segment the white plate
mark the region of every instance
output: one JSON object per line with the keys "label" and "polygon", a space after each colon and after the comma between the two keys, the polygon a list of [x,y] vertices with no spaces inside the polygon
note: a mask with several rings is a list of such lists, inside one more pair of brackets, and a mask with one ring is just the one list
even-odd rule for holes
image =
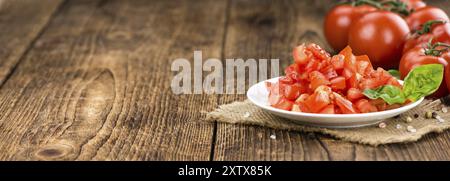
{"label": "white plate", "polygon": [[289,119],[297,123],[314,126],[324,127],[331,128],[345,128],[360,127],[367,126],[379,123],[384,119],[396,116],[409,110],[419,105],[424,99],[424,97],[413,103],[408,104],[399,108],[385,111],[369,113],[353,114],[323,114],[307,113],[287,111],[275,108],[270,106],[268,102],[268,91],[266,88],[265,82],[268,81],[274,83],[280,78],[273,78],[268,80],[260,82],[252,86],[247,92],[247,96],[249,100],[257,106],[278,116]]}

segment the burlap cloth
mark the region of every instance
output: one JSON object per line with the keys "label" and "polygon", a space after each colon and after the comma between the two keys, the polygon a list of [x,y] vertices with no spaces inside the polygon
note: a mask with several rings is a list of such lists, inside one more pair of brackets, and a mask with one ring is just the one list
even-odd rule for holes
{"label": "burlap cloth", "polygon": [[[384,144],[406,142],[413,142],[418,140],[423,136],[432,132],[441,132],[450,128],[450,107],[448,112],[442,111],[442,107],[446,107],[438,101],[423,100],[423,103],[415,108],[394,118],[390,118],[383,121],[387,126],[381,129],[379,125],[359,128],[337,129],[322,128],[302,125],[290,121],[271,114],[253,105],[249,100],[241,102],[235,102],[230,104],[222,105],[217,109],[211,112],[207,113],[206,121],[216,121],[225,123],[254,125],[277,129],[305,132],[313,132],[325,134],[342,140],[375,146]],[[425,111],[434,111],[446,121],[441,122],[436,119],[425,119]],[[407,116],[412,118],[411,122],[406,121]],[[412,126],[415,130],[407,129],[408,126]],[[417,119],[413,116],[418,115]]]}

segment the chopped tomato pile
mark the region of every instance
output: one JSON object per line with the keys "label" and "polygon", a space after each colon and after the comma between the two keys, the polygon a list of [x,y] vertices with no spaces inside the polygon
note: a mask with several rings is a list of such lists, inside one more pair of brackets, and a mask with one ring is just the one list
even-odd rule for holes
{"label": "chopped tomato pile", "polygon": [[296,47],[293,52],[294,63],[285,69],[285,76],[281,77],[278,82],[274,83],[267,82],[266,85],[269,91],[269,104],[273,107],[280,109],[291,111],[311,113],[334,114],[349,114],[375,112],[402,106],[397,104],[389,105],[382,99],[376,99],[372,100],[365,97],[363,91],[367,89],[374,89],[381,86],[388,85],[396,86],[401,88],[401,84],[392,76],[382,68],[378,68],[374,70],[367,55],[356,56],[352,53],[352,49],[348,46],[337,55],[332,56],[316,44],[309,44]]}

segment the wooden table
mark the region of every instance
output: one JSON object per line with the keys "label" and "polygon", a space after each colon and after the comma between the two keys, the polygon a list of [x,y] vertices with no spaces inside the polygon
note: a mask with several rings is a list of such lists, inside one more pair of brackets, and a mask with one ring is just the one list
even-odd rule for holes
{"label": "wooden table", "polygon": [[[205,112],[215,109],[219,105],[245,99],[245,95],[174,95],[169,85],[174,73],[170,71],[171,62],[178,57],[192,58],[194,50],[203,50],[203,57],[220,58],[280,58],[282,68],[290,63],[290,49],[301,42],[315,42],[323,46],[327,46],[322,33],[323,16],[334,2],[330,0],[311,1],[227,0],[157,0],[153,1],[137,0],[128,1],[112,0],[9,0],[0,2],[0,160],[7,160],[450,160],[450,132],[428,135],[416,143],[390,145],[374,147],[339,141],[323,135],[274,130],[261,127],[215,123],[204,123]],[[445,9],[450,14],[450,2],[446,0],[430,0],[429,3]],[[276,135],[276,139],[271,139],[270,135]]]}

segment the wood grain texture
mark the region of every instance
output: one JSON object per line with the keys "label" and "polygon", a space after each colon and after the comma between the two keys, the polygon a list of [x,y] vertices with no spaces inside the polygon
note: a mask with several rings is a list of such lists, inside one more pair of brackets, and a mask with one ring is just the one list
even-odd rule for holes
{"label": "wood grain texture", "polygon": [[192,61],[193,50],[203,50],[203,57],[220,57],[224,25],[224,16],[226,1],[205,0],[197,1],[167,1],[163,0],[149,1],[142,0],[120,1],[77,0],[66,3],[31,49],[0,91],[0,160],[209,160],[213,133],[213,124],[206,124],[197,122],[205,116],[201,112],[213,110],[217,105],[217,96],[199,95],[187,95],[177,96],[171,93],[170,82],[173,74],[170,70],[171,61],[182,56]]}
{"label": "wood grain texture", "polygon": [[[450,131],[438,135],[434,134],[428,135],[417,143],[401,144],[395,144],[376,147],[354,144],[337,140],[321,135],[276,130],[253,126],[218,124],[217,129],[217,135],[214,152],[214,160],[450,160],[450,146],[449,141]],[[232,0],[230,16],[225,43],[225,57],[241,56],[245,57],[280,58],[281,68],[291,63],[290,51],[292,47],[304,42],[314,42],[329,49],[323,36],[322,29],[322,23],[323,17],[332,4],[327,1],[256,1]],[[223,104],[245,99],[245,95],[231,96],[220,97],[219,103]],[[446,12],[449,13],[450,1],[430,1],[430,4],[441,7],[445,7]]]}
{"label": "wood grain texture", "polygon": [[[0,53],[0,133],[0,160],[318,160],[450,160],[450,132],[428,135],[417,143],[397,144],[373,147],[340,141],[321,135],[275,130],[261,127],[200,122],[205,112],[215,109],[218,105],[245,99],[245,95],[174,95],[170,89],[170,81],[175,73],[170,71],[171,61],[177,58],[186,58],[192,62],[193,50],[203,50],[203,58],[279,58],[281,68],[291,63],[291,48],[303,42],[314,42],[329,49],[322,33],[323,14],[334,4],[329,0],[304,1],[286,0],[273,1],[269,0],[152,0],[68,0],[60,6],[61,1],[53,0],[36,1],[21,0],[14,3],[7,1],[0,5],[0,42],[2,46]],[[430,0],[430,4],[443,8],[450,14],[450,1]]]}
{"label": "wood grain texture", "polygon": [[19,61],[23,54],[32,42],[46,25],[51,16],[62,2],[62,0],[44,0],[40,1],[30,0],[2,0],[0,3],[0,46],[1,44],[0,53],[0,85],[2,85],[6,78],[12,71]]}

